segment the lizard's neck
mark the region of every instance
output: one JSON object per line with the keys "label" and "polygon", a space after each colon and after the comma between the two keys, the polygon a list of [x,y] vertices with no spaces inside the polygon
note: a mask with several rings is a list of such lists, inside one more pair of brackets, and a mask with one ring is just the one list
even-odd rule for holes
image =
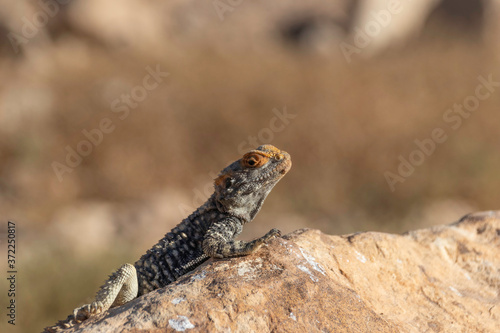
{"label": "lizard's neck", "polygon": [[260,197],[245,205],[240,206],[238,205],[234,205],[230,206],[216,199],[216,195],[215,193],[209,198],[205,204],[208,207],[214,207],[221,213],[238,218],[244,224],[252,221],[261,208],[267,195],[271,189],[270,189],[265,193],[259,196]]}

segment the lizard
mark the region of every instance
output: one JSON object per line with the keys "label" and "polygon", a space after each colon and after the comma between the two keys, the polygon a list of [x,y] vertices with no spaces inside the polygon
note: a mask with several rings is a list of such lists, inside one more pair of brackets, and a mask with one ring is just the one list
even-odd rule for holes
{"label": "lizard", "polygon": [[252,221],[261,208],[265,199],[276,184],[292,167],[290,154],[266,143],[248,152],[222,170],[214,181],[214,192],[202,205],[164,236],[133,264],[126,263],[108,277],[97,293],[94,301],[77,308],[73,312],[66,320],[59,321],[56,325],[45,328],[45,332],[56,332],[82,322],[111,308],[120,306],[136,298],[172,283],[210,258],[227,258],[252,254],[272,238],[281,236],[279,229],[273,229],[261,237],[250,241],[234,240],[242,231],[244,225]]}

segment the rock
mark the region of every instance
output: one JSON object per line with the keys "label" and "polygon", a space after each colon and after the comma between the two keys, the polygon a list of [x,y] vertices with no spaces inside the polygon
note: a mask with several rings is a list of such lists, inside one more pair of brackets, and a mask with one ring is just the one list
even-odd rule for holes
{"label": "rock", "polygon": [[76,326],[67,332],[162,332],[189,331],[234,332],[498,332],[500,317],[500,211],[478,213],[466,216],[454,224],[413,231],[401,235],[367,232],[343,236],[328,236],[317,230],[299,230],[281,239],[276,239],[253,255],[234,259],[210,261],[170,286],[155,291]]}

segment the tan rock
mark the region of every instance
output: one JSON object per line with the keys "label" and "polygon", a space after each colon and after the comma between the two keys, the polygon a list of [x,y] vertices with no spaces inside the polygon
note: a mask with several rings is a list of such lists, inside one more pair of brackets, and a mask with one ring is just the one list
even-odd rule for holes
{"label": "tan rock", "polygon": [[401,235],[370,232],[341,236],[328,236],[316,230],[300,230],[281,239],[277,239],[254,255],[228,260],[211,261],[175,283],[83,323],[67,332],[164,332],[187,331],[236,332],[468,332],[498,332],[500,319],[500,212],[485,212],[467,216],[453,224],[414,231]]}

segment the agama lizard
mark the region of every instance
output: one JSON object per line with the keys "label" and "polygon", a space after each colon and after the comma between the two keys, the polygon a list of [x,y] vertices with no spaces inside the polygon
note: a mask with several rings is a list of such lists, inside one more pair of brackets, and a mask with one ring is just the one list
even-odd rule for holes
{"label": "agama lizard", "polygon": [[68,328],[110,308],[122,305],[140,296],[172,283],[210,258],[224,258],[247,255],[255,251],[270,239],[281,235],[279,230],[273,228],[266,235],[249,242],[233,239],[242,232],[244,224],[252,221],[260,209],[265,199],[275,185],[290,169],[292,165],[290,155],[271,145],[264,145],[248,152],[240,159],[234,162],[222,170],[214,182],[214,192],[207,201],[168,233],[132,265],[127,263],[114,272],[99,290],[93,302],[75,309],[67,319],[59,322],[54,326],[46,328],[46,332],[56,332],[63,328]]}

